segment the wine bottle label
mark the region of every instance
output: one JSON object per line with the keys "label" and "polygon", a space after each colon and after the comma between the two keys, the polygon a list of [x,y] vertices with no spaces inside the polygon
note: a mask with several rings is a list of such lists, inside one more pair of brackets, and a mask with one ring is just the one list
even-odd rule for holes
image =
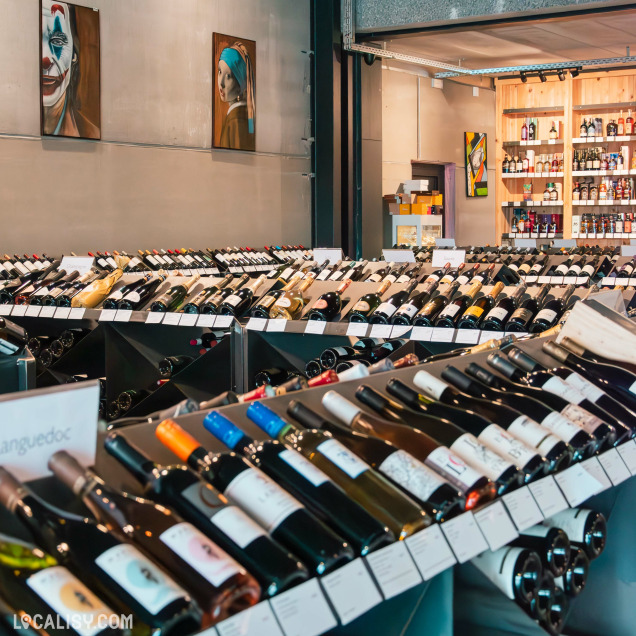
{"label": "wine bottle label", "polygon": [[294,272],[296,270],[292,267],[288,267],[290,268],[285,269],[281,275],[280,274],[280,278],[286,279],[290,277]]}
{"label": "wine bottle label", "polygon": [[429,395],[439,400],[443,392],[448,388],[448,384],[425,371],[421,371],[416,374],[414,380],[416,385],[423,390]]}
{"label": "wine bottle label", "polygon": [[32,272],[36,270],[36,269],[33,264],[30,261],[26,260],[28,261],[24,261],[23,264],[27,269],[30,272]]}
{"label": "wine bottle label", "polygon": [[547,454],[559,440],[545,427],[541,425],[534,420],[522,414],[510,424],[507,429],[509,433],[523,442],[531,448],[537,449],[543,455]]}
{"label": "wine bottle label", "polygon": [[280,452],[279,457],[303,477],[311,482],[314,486],[318,487],[324,483],[329,481],[329,477],[302,455],[294,450],[288,449]]}
{"label": "wine bottle label", "polygon": [[557,312],[550,309],[543,309],[538,312],[534,320],[538,320],[542,319],[549,323],[551,323],[557,316]]}
{"label": "wine bottle label", "polygon": [[462,275],[457,278],[457,282],[461,283],[460,284],[460,285],[464,285],[468,283],[470,279],[470,277],[466,275]]}
{"label": "wine bottle label", "polygon": [[384,314],[388,317],[391,317],[397,310],[397,306],[394,305],[388,302],[384,302],[379,305],[375,312],[375,313]]}
{"label": "wine bottle label", "polygon": [[326,269],[319,274],[316,280],[326,280],[330,275],[332,270]]}
{"label": "wine bottle label", "polygon": [[544,265],[542,264],[534,264],[530,271],[537,274],[542,270]]}
{"label": "wine bottle label", "polygon": [[211,517],[211,521],[225,534],[233,540],[240,548],[244,549],[255,540],[262,536],[267,536],[265,530],[256,523],[239,508],[230,505],[222,509]]}
{"label": "wine bottle label", "polygon": [[636,382],[633,382],[628,389],[629,392],[635,394],[636,394]]}
{"label": "wine bottle label", "polygon": [[556,268],[555,272],[561,275],[564,276],[566,275],[568,270],[568,266],[564,263],[563,263]]}
{"label": "wine bottle label", "polygon": [[37,260],[33,262],[34,269],[41,270],[45,268],[44,264],[41,261]]}
{"label": "wine bottle label", "polygon": [[509,269],[514,270],[512,271],[517,271],[519,270],[519,266],[517,264],[513,263],[512,262],[509,266],[508,264]]}
{"label": "wine bottle label", "polygon": [[262,307],[263,308],[267,308],[271,306],[276,300],[275,296],[271,296],[266,296],[262,298],[262,299],[258,301],[258,306]]}
{"label": "wine bottle label", "polygon": [[405,315],[411,318],[417,313],[418,309],[415,305],[409,303],[401,306],[399,310],[399,315]]}
{"label": "wine bottle label", "polygon": [[181,522],[162,533],[159,537],[162,542],[215,587],[219,587],[228,579],[244,571],[241,566],[195,527],[186,522]]}
{"label": "wine bottle label", "polygon": [[588,275],[588,276],[592,276],[593,275],[595,270],[595,266],[593,265],[587,265],[582,268],[582,273],[584,273]]}
{"label": "wine bottle label", "polygon": [[446,306],[439,316],[440,318],[445,317],[454,317],[458,312],[460,308],[460,306],[455,304],[451,304]]}
{"label": "wine bottle label", "polygon": [[326,300],[322,299],[318,299],[315,304],[314,303],[313,309],[325,309],[328,307],[328,303]]}
{"label": "wine bottle label", "polygon": [[373,283],[379,282],[382,278],[382,276],[377,274],[373,274],[370,276],[368,278],[365,282],[375,282]]}
{"label": "wine bottle label", "polygon": [[484,313],[484,308],[482,307],[474,305],[470,307],[465,311],[464,316],[472,315],[478,318]]}
{"label": "wine bottle label", "polygon": [[446,479],[463,493],[474,486],[477,481],[483,479],[484,475],[466,464],[463,459],[445,447],[441,446],[429,453],[426,458],[425,463],[441,474]]}
{"label": "wine bottle label", "polygon": [[48,292],[48,288],[45,286],[44,286],[31,295],[34,296],[43,296],[47,294]]}
{"label": "wine bottle label", "polygon": [[582,269],[579,265],[572,265],[569,271],[575,273],[573,274],[578,276],[581,273]]}
{"label": "wine bottle label", "polygon": [[561,411],[561,414],[568,419],[593,436],[599,426],[603,425],[604,423],[601,419],[595,416],[583,408],[574,404],[570,404]]}
{"label": "wine bottle label", "polygon": [[160,266],[160,263],[159,262],[154,256],[150,255],[146,255],[146,259],[152,264],[158,267]]}
{"label": "wine bottle label", "polygon": [[564,441],[569,442],[578,434],[581,432],[581,428],[569,419],[556,412],[552,412],[541,421],[541,425],[548,429],[558,437]]}
{"label": "wine bottle label", "polygon": [[396,282],[399,283],[406,283],[410,281],[411,279],[410,275],[403,274],[398,278]]}
{"label": "wine bottle label", "polygon": [[141,261],[138,257],[132,257],[129,262],[128,264],[128,268],[131,269],[136,267],[140,265]]}
{"label": "wine bottle label", "polygon": [[517,466],[521,468],[525,467],[529,462],[537,457],[537,452],[529,447],[510,433],[496,424],[492,424],[482,431],[478,437],[478,441],[486,446],[494,452],[506,456]]}
{"label": "wine bottle label", "polygon": [[114,612],[97,597],[82,583],[63,566],[54,566],[42,570],[30,576],[26,581],[27,585],[48,605],[62,618],[62,622],[66,624],[65,617],[72,618],[72,631],[82,636],[93,636],[100,633],[104,630],[104,622],[112,619],[116,625]]}
{"label": "wine bottle label", "polygon": [[514,318],[526,323],[530,320],[532,316],[532,312],[528,309],[524,308],[518,308],[511,316],[511,320]]}
{"label": "wine bottle label", "polygon": [[102,553],[95,561],[98,566],[147,610],[150,614],[155,615],[168,605],[177,599],[186,597],[187,593],[149,560],[134,546],[130,544],[120,544],[109,549]]}
{"label": "wine bottle label", "polygon": [[364,301],[360,301],[353,306],[353,311],[357,311],[366,312],[370,310],[370,306],[368,302]]}
{"label": "wine bottle label", "polygon": [[453,442],[450,449],[465,460],[469,464],[487,476],[494,481],[498,480],[505,471],[514,467],[511,463],[506,461],[477,440],[471,433],[465,433]]}
{"label": "wine bottle label", "polygon": [[357,478],[361,474],[370,468],[368,465],[335,439],[330,439],[317,446],[316,450],[326,457],[353,479]]}
{"label": "wine bottle label", "polygon": [[108,268],[108,264],[105,258],[99,258],[97,262],[101,267],[106,269]]}
{"label": "wine bottle label", "polygon": [[286,308],[290,307],[292,303],[291,299],[286,296],[283,296],[276,300],[274,307],[281,307]]}
{"label": "wine bottle label", "polygon": [[234,307],[235,307],[240,303],[241,299],[241,297],[237,295],[233,294],[232,294],[225,299],[225,304],[228,304]]}
{"label": "wine bottle label", "polygon": [[565,382],[582,394],[590,401],[595,402],[606,394],[605,393],[578,373],[573,372],[566,378]]}
{"label": "wine bottle label", "polygon": [[553,376],[541,387],[549,392],[559,396],[572,404],[578,404],[584,400],[585,396],[567,383],[558,376]]}
{"label": "wine bottle label", "polygon": [[510,599],[515,600],[514,585],[517,578],[517,564],[519,557],[525,548],[517,547],[511,548],[504,548],[495,552],[487,551],[474,559],[470,562],[476,567],[497,587]]}
{"label": "wine bottle label", "polygon": [[538,524],[525,529],[520,533],[523,538],[524,535],[536,537],[546,538],[551,530],[552,529],[541,524]]}
{"label": "wine bottle label", "polygon": [[391,282],[392,284],[396,282],[396,276],[392,274],[388,274],[384,279],[385,282]]}
{"label": "wine bottle label", "polygon": [[117,269],[118,267],[117,263],[115,261],[112,257],[108,257],[107,260],[107,261],[111,266],[113,269]]}
{"label": "wine bottle label", "polygon": [[543,522],[546,526],[559,528],[565,532],[570,540],[579,543],[584,543],[587,523],[589,516],[594,513],[588,509],[568,509],[544,520]]}
{"label": "wine bottle label", "polygon": [[[141,297],[139,293],[137,291],[133,291],[128,293],[125,297],[126,300],[133,303],[136,303],[141,301]],[[119,300],[116,298],[114,298],[117,294],[117,291],[113,296],[114,300]]]}
{"label": "wine bottle label", "polygon": [[223,493],[231,500],[235,502],[242,508],[270,533],[274,531],[288,516],[297,511],[303,509],[302,505],[271,479],[259,470],[255,469],[249,469],[242,472],[233,479]]}
{"label": "wine bottle label", "polygon": [[397,450],[387,457],[379,466],[380,472],[388,476],[405,490],[423,502],[426,502],[437,489],[446,483],[437,473],[408,453],[402,450]]}
{"label": "wine bottle label", "polygon": [[328,280],[336,281],[340,279],[345,274],[344,270],[338,270],[331,275]]}
{"label": "wine bottle label", "polygon": [[485,320],[494,319],[503,322],[508,314],[508,310],[502,307],[495,307],[487,314]]}
{"label": "wine bottle label", "polygon": [[428,276],[425,282],[432,281],[436,281],[436,282],[440,280],[440,276],[436,274],[433,273]]}

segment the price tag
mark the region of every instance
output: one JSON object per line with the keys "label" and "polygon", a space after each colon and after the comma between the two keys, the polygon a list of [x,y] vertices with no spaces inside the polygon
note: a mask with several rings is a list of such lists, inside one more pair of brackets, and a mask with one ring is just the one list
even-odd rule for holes
{"label": "price tag", "polygon": [[528,487],[539,507],[544,517],[548,517],[568,508],[568,503],[551,475],[528,485]]}
{"label": "price tag", "polygon": [[70,314],[70,308],[61,307],[57,307],[55,311],[54,318],[57,319],[68,319],[68,318]]}
{"label": "price tag", "polygon": [[449,520],[442,524],[441,528],[459,563],[463,563],[473,558],[488,549],[488,545],[483,535],[479,529],[471,512],[465,512],[459,516]]}
{"label": "price tag", "polygon": [[534,275],[528,275],[530,276],[526,276],[525,281],[527,284],[536,283],[538,279],[538,276]]}
{"label": "price tag", "polygon": [[411,340],[424,341],[428,342],[431,341],[433,331],[433,327],[413,327],[411,335]]}
{"label": "price tag", "polygon": [[365,566],[363,560],[359,558],[333,572],[321,578],[321,582],[324,589],[337,613],[342,625],[346,625],[382,601],[382,597]]}
{"label": "price tag", "polygon": [[551,276],[539,276],[538,280],[538,284],[543,284],[552,282],[551,281]]}
{"label": "price tag", "polygon": [[563,471],[555,475],[555,479],[570,505],[570,506],[575,507],[596,493],[601,489],[601,485],[579,464],[574,465]]}
{"label": "price tag", "polygon": [[491,550],[494,551],[515,539],[519,535],[503,504],[500,500],[493,503],[482,508],[474,513],[474,517],[488,544]]}
{"label": "price tag", "polygon": [[576,283],[577,285],[581,285],[586,284],[589,279],[587,277],[583,276],[579,277],[576,277]]}
{"label": "price tag", "polygon": [[498,340],[504,337],[504,331],[480,331],[480,338],[479,342],[480,344],[489,340],[493,339]]}
{"label": "price tag", "polygon": [[539,238],[539,234],[536,232],[531,232],[530,236],[531,236],[532,239],[535,239]]}
{"label": "price tag", "polygon": [[509,202],[502,202],[501,205],[503,207],[509,207]]}
{"label": "price tag", "polygon": [[556,144],[556,140],[554,139],[549,139],[548,142],[549,145],[554,145]]}
{"label": "price tag", "polygon": [[[121,322],[129,322],[132,316],[132,310],[118,309],[120,310],[116,310],[116,313],[114,317],[114,321]],[[108,311],[107,309],[103,311]]]}
{"label": "price tag", "polygon": [[83,257],[63,256],[59,269],[62,269],[69,273],[76,270],[80,277],[90,271],[94,265],[94,257]]}
{"label": "price tag", "polygon": [[528,142],[525,140],[521,140],[520,143],[521,146],[526,146]]}
{"label": "price tag", "polygon": [[432,259],[432,267],[437,268],[443,267],[446,263],[450,263],[452,268],[456,268],[461,264],[465,262],[466,254],[466,250],[446,250],[434,249]]}
{"label": "price tag", "polygon": [[192,271],[189,269],[181,269],[180,271],[184,276],[188,276],[192,275]]}
{"label": "price tag", "polygon": [[572,284],[576,284],[577,277],[575,276],[566,276],[565,278],[564,276],[563,283],[566,285]]}
{"label": "price tag", "polygon": [[624,135],[617,136],[619,135],[615,136],[615,141],[629,141],[631,137]]}
{"label": "price tag", "polygon": [[270,601],[273,610],[286,636],[318,636],[327,632],[337,626],[337,621],[330,608],[316,579],[312,579],[274,597]]}
{"label": "price tag", "polygon": [[522,233],[520,234],[521,238],[530,238],[530,233]]}
{"label": "price tag", "polygon": [[450,343],[454,341],[455,329],[437,327],[433,329],[431,341],[436,342],[441,342]]}
{"label": "price tag", "polygon": [[612,483],[606,473],[597,457],[592,457],[580,463],[585,469],[585,470],[595,478],[601,485],[601,489],[605,490],[611,487]]}
{"label": "price tag", "polygon": [[286,319],[270,319],[267,326],[267,332],[284,332],[286,327],[287,321]]}
{"label": "price tag", "polygon": [[265,601],[243,611],[219,623],[216,627],[220,636],[284,636],[279,626],[268,602]]}
{"label": "price tag", "polygon": [[12,316],[17,316],[15,317],[24,316],[26,313],[27,309],[27,305],[15,305],[13,306],[13,310],[11,313]]}
{"label": "price tag", "polygon": [[599,170],[598,172],[599,176],[606,176],[607,174],[607,170]]}
{"label": "price tag", "polygon": [[402,263],[407,262],[412,263],[416,262],[415,260],[415,256],[412,250],[408,249],[382,249],[383,256],[385,261],[389,262]]}
{"label": "price tag", "polygon": [[259,331],[264,331],[268,320],[265,318],[259,318],[251,317],[246,325],[246,329],[250,330]]}
{"label": "price tag", "polygon": [[547,238],[555,238],[556,234],[557,233],[552,232],[548,232],[547,234]]}
{"label": "price tag", "polygon": [[196,325],[198,321],[199,316],[198,314],[184,313],[180,315],[179,326],[191,327]]}
{"label": "price tag", "polygon": [[562,276],[551,276],[550,279],[550,283],[558,285],[563,284],[564,277]]}
{"label": "price tag", "polygon": [[467,329],[458,329],[456,333],[455,343],[468,344],[478,344],[481,332],[479,330]]}
{"label": "price tag", "polygon": [[629,285],[632,286],[636,285],[636,278],[630,278],[629,281]]}
{"label": "price tag", "polygon": [[628,469],[632,475],[636,475],[636,443],[632,440],[617,447],[618,452],[625,463]]}
{"label": "price tag", "polygon": [[[596,136],[595,139],[596,142],[602,142],[604,141],[604,137],[600,136]],[[591,138],[587,138],[590,140],[591,142]]]}
{"label": "price tag", "polygon": [[453,566],[457,561],[444,536],[439,525],[432,525],[425,529],[420,531],[406,539],[405,543],[410,553],[424,580],[429,580],[441,572]]}
{"label": "price tag", "polygon": [[230,315],[218,315],[216,319],[215,328],[227,328],[231,327],[234,320],[234,317]]}
{"label": "price tag", "polygon": [[209,328],[213,327],[216,321],[217,316],[210,314],[202,314],[198,316],[197,327],[205,327]]}
{"label": "price tag", "polygon": [[503,496],[504,503],[514,523],[519,531],[523,530],[539,523],[543,520],[543,516],[538,506],[527,487],[523,487]]}
{"label": "price tag", "polygon": [[624,199],[620,201],[620,205],[622,206],[626,206],[630,204],[630,201]]}
{"label": "price tag", "polygon": [[305,328],[305,334],[314,334],[319,335],[323,334],[325,330],[327,325],[327,321],[317,320],[307,320]]}
{"label": "price tag", "polygon": [[379,324],[375,324],[371,326],[370,337],[384,338],[386,339],[390,338],[393,327],[392,325]]}
{"label": "price tag", "polygon": [[616,284],[615,281],[617,279],[613,278],[603,278],[601,282],[601,286],[613,286]]}
{"label": "price tag", "polygon": [[521,205],[521,202],[519,201],[515,201],[513,202],[512,203],[513,207],[517,207]]}
{"label": "price tag", "polygon": [[409,326],[399,325],[394,325],[391,334],[391,338],[400,338],[406,335],[409,331],[413,328]]}
{"label": "price tag", "polygon": [[105,309],[101,311],[98,321],[113,321],[116,315],[117,311],[116,309]]}
{"label": "price tag", "polygon": [[[41,308],[40,317],[45,318],[52,318],[56,311],[56,306],[45,306]],[[9,311],[12,306],[0,305],[0,315],[4,314],[1,310],[4,307],[9,307]]]}
{"label": "price tag", "polygon": [[40,313],[42,307],[37,305],[27,305],[26,307],[26,311],[25,315],[31,317],[37,317]]}
{"label": "price tag", "polygon": [[630,477],[631,475],[616,448],[613,448],[598,456],[598,459],[605,472],[614,486],[618,485]]}
{"label": "price tag", "polygon": [[148,312],[146,319],[146,324],[158,324],[162,322],[164,318],[165,314],[158,312]]}
{"label": "price tag", "polygon": [[346,335],[348,336],[365,337],[367,333],[369,326],[367,323],[349,323],[347,329]]}
{"label": "price tag", "polygon": [[69,319],[74,319],[78,320],[83,319],[86,310],[82,307],[78,307],[80,308],[71,308],[69,315]]}
{"label": "price tag", "polygon": [[629,283],[629,278],[625,277],[617,277],[615,280],[615,285],[620,286],[627,286]]}
{"label": "price tag", "polygon": [[171,312],[164,313],[163,325],[170,325],[174,326],[178,325],[181,317],[180,313]]}
{"label": "price tag", "polygon": [[[331,265],[332,264],[344,259],[342,249],[338,248],[315,248],[313,251],[313,259],[316,263],[318,265],[322,264],[324,261],[329,260]],[[413,251],[409,250],[412,254]]]}
{"label": "price tag", "polygon": [[365,558],[384,596],[387,600],[421,583],[423,579],[413,561],[405,544],[400,541],[385,547],[370,554]]}

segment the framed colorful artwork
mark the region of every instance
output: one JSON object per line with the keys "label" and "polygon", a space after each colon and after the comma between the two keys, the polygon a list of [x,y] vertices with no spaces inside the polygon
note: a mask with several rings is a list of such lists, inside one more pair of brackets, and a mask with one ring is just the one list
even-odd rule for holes
{"label": "framed colorful artwork", "polygon": [[95,9],[52,0],[40,0],[40,42],[41,134],[46,135],[95,139],[101,139],[100,92],[100,34],[99,11]]}
{"label": "framed colorful artwork", "polygon": [[465,162],[466,176],[467,196],[471,197],[488,195],[487,171],[487,157],[486,153],[487,139],[487,133],[465,132]]}
{"label": "framed colorful artwork", "polygon": [[256,81],[256,42],[248,39],[213,33],[213,133],[212,146],[216,148],[225,148],[251,151],[255,151]]}

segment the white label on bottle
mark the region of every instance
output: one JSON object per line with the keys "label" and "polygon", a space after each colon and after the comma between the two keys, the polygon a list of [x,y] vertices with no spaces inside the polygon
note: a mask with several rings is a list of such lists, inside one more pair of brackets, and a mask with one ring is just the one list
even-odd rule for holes
{"label": "white label on bottle", "polygon": [[282,296],[275,302],[274,306],[277,307],[281,307],[285,308],[290,307],[292,303],[290,298],[286,297],[287,296]]}
{"label": "white label on bottle", "polygon": [[233,294],[226,298],[224,302],[234,307],[236,307],[239,303],[241,301],[241,297],[237,295]]}
{"label": "white label on bottle", "polygon": [[578,404],[586,398],[582,394],[567,383],[558,376],[552,376],[546,383],[542,385],[543,389],[560,397],[573,404]]}
{"label": "white label on bottle", "polygon": [[376,274],[371,274],[373,275],[369,276],[365,282],[379,282],[382,278],[380,275]]}
{"label": "white label on bottle", "polygon": [[271,533],[290,515],[304,507],[300,503],[260,470],[256,469],[249,469],[242,472],[231,481],[224,493],[227,497],[235,502],[248,512],[257,522]]}
{"label": "white label on bottle", "polygon": [[316,450],[325,456],[353,479],[357,478],[361,474],[370,468],[368,465],[348,449],[335,439],[329,439],[317,446]]}
{"label": "white label on bottle", "polygon": [[446,482],[434,471],[404,450],[397,450],[386,458],[379,466],[379,471],[388,476],[405,490],[423,502],[427,501],[436,490]]}
{"label": "white label on bottle", "polygon": [[159,267],[161,265],[160,264],[154,256],[150,255],[146,255],[147,260],[152,264]]}
{"label": "white label on bottle", "polygon": [[503,322],[509,312],[505,308],[499,307],[494,307],[486,316],[485,321],[489,319],[494,318],[502,322]]}
{"label": "white label on bottle", "polygon": [[519,556],[524,550],[524,548],[516,547],[512,547],[501,551],[496,554],[490,551],[485,552],[473,559],[471,563],[478,569],[498,588],[510,599],[515,600],[514,586],[515,578],[515,568]]}
{"label": "white label on bottle", "polygon": [[128,544],[122,544],[108,549],[95,560],[96,564],[152,614],[155,615],[175,600],[186,597],[187,593],[158,568],[132,545]]}
{"label": "white label on bottle", "polygon": [[385,302],[380,304],[374,313],[386,314],[387,317],[391,317],[397,310],[396,306],[388,302]]}
{"label": "white label on bottle", "polygon": [[[115,301],[122,299],[123,295],[121,289],[117,291],[112,293],[108,298],[108,300]],[[131,294],[133,293],[135,292],[131,292]]]}
{"label": "white label on bottle", "polygon": [[215,587],[219,586],[228,579],[244,571],[241,566],[195,527],[186,522],[182,522],[161,533],[159,539]]}
{"label": "white label on bottle", "polygon": [[585,396],[590,401],[595,402],[606,394],[605,393],[578,373],[572,372],[565,380],[567,384],[568,384]]}
{"label": "white label on bottle", "polygon": [[339,280],[344,275],[345,271],[343,270],[338,270],[332,274],[329,278],[328,280],[335,281]]}
{"label": "white label on bottle", "polygon": [[497,424],[492,424],[481,432],[477,440],[495,452],[506,456],[517,466],[522,468],[537,457],[537,453]]}
{"label": "white label on bottle", "polygon": [[21,262],[17,261],[14,264],[15,269],[17,269],[20,273],[25,274],[29,273],[29,271]]}
{"label": "white label on bottle", "polygon": [[636,380],[635,382],[631,384],[628,390],[630,392],[636,394]]}
{"label": "white label on bottle", "polygon": [[572,265],[570,268],[569,272],[574,272],[574,275],[578,275],[581,273],[582,269],[579,265]]}
{"label": "white label on bottle", "polygon": [[47,294],[48,292],[48,288],[45,286],[36,291],[36,292],[31,295],[34,296],[43,296]]}
{"label": "white label on bottle", "polygon": [[565,417],[561,414],[556,412],[552,412],[542,420],[541,425],[549,430],[562,440],[568,442],[574,438],[574,436],[581,432],[581,428],[569,419]]}
{"label": "white label on bottle", "polygon": [[443,317],[454,317],[458,312],[460,308],[460,306],[455,304],[448,304],[440,314],[440,318]]}
{"label": "white label on bottle", "polygon": [[419,371],[415,376],[413,380],[416,386],[424,391],[429,395],[439,400],[440,397],[444,391],[448,388],[448,384],[425,371]]}
{"label": "white label on bottle", "polygon": [[604,424],[602,420],[590,413],[586,410],[574,404],[570,404],[561,411],[561,414],[568,419],[590,434],[593,435],[598,427]]}
{"label": "white label on bottle", "polygon": [[140,302],[141,298],[140,294],[136,291],[132,291],[125,296],[125,300],[130,301],[128,302],[136,303]]}
{"label": "white label on bottle", "polygon": [[543,522],[546,526],[559,528],[565,532],[570,540],[580,543],[584,542],[585,525],[589,515],[594,513],[591,511],[583,509],[568,509],[549,517]]}
{"label": "white label on bottle", "polygon": [[536,314],[535,320],[542,319],[549,323],[553,321],[557,317],[557,312],[550,309],[542,309]]}
{"label": "white label on bottle", "polygon": [[285,269],[280,276],[280,278],[285,279],[285,280],[295,272],[294,268],[290,268],[292,267]]}
{"label": "white label on bottle", "polygon": [[477,440],[475,436],[469,433],[465,433],[453,442],[450,449],[465,460],[467,463],[486,475],[495,482],[506,471],[510,468],[515,468],[512,464],[506,461]]}
{"label": "white label on bottle", "polygon": [[586,273],[589,277],[593,275],[595,270],[595,266],[593,265],[587,265],[582,268],[582,273]]}
{"label": "white label on bottle", "polygon": [[329,276],[331,274],[331,270],[327,269],[322,271],[318,276],[316,280],[326,280]]}
{"label": "white label on bottle", "polygon": [[116,617],[113,611],[98,598],[72,574],[65,568],[61,566],[54,566],[42,570],[30,576],[26,581],[27,585],[59,615],[64,623],[67,616],[71,620],[72,632],[84,636],[93,636],[102,632],[110,619],[116,625]]}
{"label": "white label on bottle", "polygon": [[412,559],[404,542],[398,541],[368,555],[366,559],[373,573],[386,600],[394,597],[422,582],[422,578]]}
{"label": "white label on bottle", "polygon": [[411,318],[417,313],[418,309],[417,307],[410,303],[409,303],[402,305],[400,308],[400,313],[401,315],[405,315]]}
{"label": "white label on bottle", "polygon": [[411,276],[407,274],[403,274],[398,278],[396,282],[399,284],[404,283],[410,282],[411,278]]}
{"label": "white label on bottle", "polygon": [[295,470],[298,473],[308,480],[317,487],[326,482],[329,481],[329,477],[297,451],[289,449],[286,449],[279,454],[279,457]]}
{"label": "white label on bottle", "polygon": [[463,492],[472,487],[478,480],[482,479],[484,475],[467,465],[464,460],[451,451],[446,447],[440,446],[429,454],[426,458],[425,463],[429,465],[440,473],[451,483]]}
{"label": "white label on bottle", "polygon": [[114,259],[112,257],[108,257],[107,260],[108,264],[114,269],[118,269],[118,266]]}
{"label": "white label on bottle", "polygon": [[466,275],[462,275],[457,278],[457,283],[458,281],[460,285],[464,285],[467,284],[470,279],[470,277]]}
{"label": "white label on bottle", "polygon": [[550,448],[558,441],[550,432],[547,428],[539,424],[534,420],[522,414],[512,422],[508,428],[508,432],[524,442],[532,448],[538,449],[543,446],[547,452],[550,449],[543,445],[549,437],[554,441]]}

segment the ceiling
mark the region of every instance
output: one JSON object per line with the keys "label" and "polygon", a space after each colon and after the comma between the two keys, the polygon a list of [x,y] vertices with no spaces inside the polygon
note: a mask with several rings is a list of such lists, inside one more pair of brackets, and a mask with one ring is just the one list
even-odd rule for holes
{"label": "ceiling", "polygon": [[466,67],[473,69],[536,64],[619,57],[627,55],[626,47],[630,47],[630,55],[636,55],[636,10],[576,16],[532,22],[487,26],[443,32],[433,32],[386,38],[383,45],[387,49]]}

